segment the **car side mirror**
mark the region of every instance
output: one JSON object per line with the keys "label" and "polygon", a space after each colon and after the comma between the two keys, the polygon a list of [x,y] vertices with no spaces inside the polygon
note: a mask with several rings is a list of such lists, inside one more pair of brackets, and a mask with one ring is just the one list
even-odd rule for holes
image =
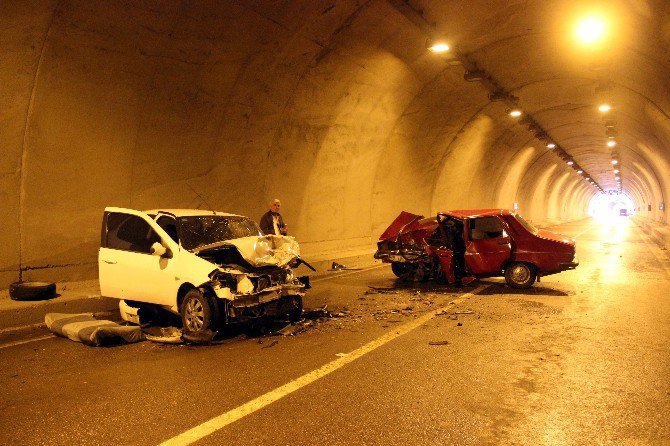
{"label": "car side mirror", "polygon": [[168,248],[158,242],[154,242],[151,247],[151,254],[157,256],[164,258],[168,258],[168,259],[173,257],[172,251]]}

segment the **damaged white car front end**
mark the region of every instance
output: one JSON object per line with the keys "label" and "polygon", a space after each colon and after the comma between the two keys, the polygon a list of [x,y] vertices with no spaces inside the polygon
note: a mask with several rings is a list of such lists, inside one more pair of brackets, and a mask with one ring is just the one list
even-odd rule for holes
{"label": "damaged white car front end", "polygon": [[210,274],[209,284],[217,297],[228,302],[228,316],[232,318],[257,317],[266,315],[275,316],[286,314],[291,316],[300,312],[302,308],[302,298],[309,283],[308,278],[304,277],[299,278],[294,275],[291,265],[300,260],[299,245],[293,237],[270,235],[259,237],[247,237],[225,241],[201,247],[194,251],[195,254],[219,267]]}

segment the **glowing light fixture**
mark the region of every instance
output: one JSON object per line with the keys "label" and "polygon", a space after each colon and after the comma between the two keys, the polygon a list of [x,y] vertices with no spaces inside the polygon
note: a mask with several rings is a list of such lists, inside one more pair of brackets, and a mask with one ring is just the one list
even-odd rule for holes
{"label": "glowing light fixture", "polygon": [[514,109],[509,111],[509,115],[513,117],[518,117],[522,115],[522,111],[517,109]]}
{"label": "glowing light fixture", "polygon": [[599,106],[598,110],[601,112],[605,113],[610,111],[611,110],[611,106],[608,104],[603,104]]}
{"label": "glowing light fixture", "polygon": [[577,170],[577,172],[578,174],[582,174],[583,172],[583,170],[579,169],[581,170]]}
{"label": "glowing light fixture", "polygon": [[619,173],[619,170],[618,169],[614,169],[614,173],[617,174]]}
{"label": "glowing light fixture", "polygon": [[597,17],[588,17],[579,22],[575,31],[578,38],[582,43],[589,45],[594,44],[600,41],[604,38],[606,30],[606,26],[604,21]]}
{"label": "glowing light fixture", "polygon": [[556,144],[551,142],[546,145],[547,148],[552,149],[556,147]]}
{"label": "glowing light fixture", "polygon": [[443,53],[449,51],[450,49],[449,45],[443,42],[434,42],[429,48],[430,51],[437,53]]}
{"label": "glowing light fixture", "polygon": [[608,147],[615,147],[617,145],[616,141],[610,140],[612,141],[608,141],[607,144]]}
{"label": "glowing light fixture", "polygon": [[570,160],[566,162],[568,163],[567,164],[571,166],[574,165],[574,161]]}
{"label": "glowing light fixture", "polygon": [[614,165],[618,164],[618,160],[614,159],[610,162]]}

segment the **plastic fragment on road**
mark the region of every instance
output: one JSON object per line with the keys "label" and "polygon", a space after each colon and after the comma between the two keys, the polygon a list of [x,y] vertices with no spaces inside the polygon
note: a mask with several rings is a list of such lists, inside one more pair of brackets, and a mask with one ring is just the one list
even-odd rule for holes
{"label": "plastic fragment on road", "polygon": [[332,262],[331,268],[330,271],[349,271],[362,270],[362,268],[351,268],[344,265],[336,262]]}
{"label": "plastic fragment on road", "polygon": [[92,314],[88,313],[76,314],[48,313],[45,317],[45,323],[48,329],[53,333],[59,336],[66,337],[74,341],[93,346],[115,345],[121,343],[133,343],[141,341],[145,339],[140,327],[134,326],[122,326],[112,321],[95,319]]}
{"label": "plastic fragment on road", "polygon": [[196,333],[184,332],[181,328],[171,327],[150,327],[145,329],[144,331],[146,339],[153,342],[171,344],[211,344],[217,332],[209,330],[206,330],[200,333]]}

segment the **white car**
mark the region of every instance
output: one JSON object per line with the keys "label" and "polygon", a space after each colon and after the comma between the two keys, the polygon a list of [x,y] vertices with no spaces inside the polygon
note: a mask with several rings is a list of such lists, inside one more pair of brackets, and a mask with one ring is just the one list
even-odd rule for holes
{"label": "white car", "polygon": [[255,222],[244,216],[212,211],[181,209],[141,211],[108,206],[104,213],[99,254],[99,281],[102,296],[121,299],[120,305],[122,317],[138,323],[137,309],[148,304],[157,305],[181,315],[184,329],[192,333],[219,328],[228,321],[267,316],[287,316],[294,322],[302,315],[302,298],[309,285],[308,278],[296,278],[291,267],[305,262],[300,257],[298,244],[293,237],[264,235]]}

